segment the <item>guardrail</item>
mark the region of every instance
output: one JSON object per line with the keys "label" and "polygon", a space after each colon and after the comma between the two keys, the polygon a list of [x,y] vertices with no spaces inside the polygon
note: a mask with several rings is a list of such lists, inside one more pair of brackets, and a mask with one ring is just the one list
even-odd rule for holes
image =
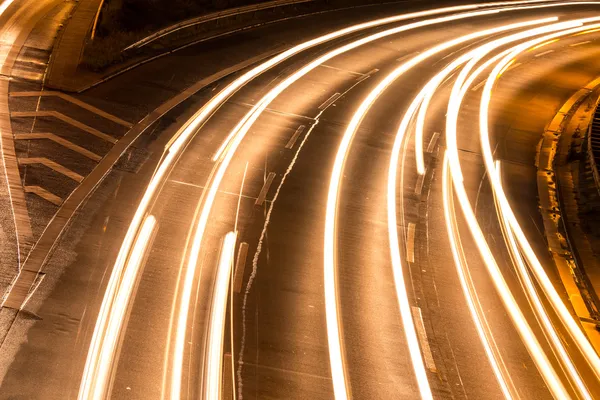
{"label": "guardrail", "polygon": [[596,104],[593,118],[588,128],[586,146],[586,156],[591,168],[592,173],[596,188],[600,196],[600,174],[598,170],[598,165],[600,162],[600,99]]}
{"label": "guardrail", "polygon": [[298,4],[311,2],[316,0],[276,0],[248,6],[244,6],[225,10],[208,14],[183,21],[162,29],[126,47],[123,51],[127,51],[133,49],[142,47],[157,40],[180,30],[205,23],[225,18],[264,10],[279,7]]}

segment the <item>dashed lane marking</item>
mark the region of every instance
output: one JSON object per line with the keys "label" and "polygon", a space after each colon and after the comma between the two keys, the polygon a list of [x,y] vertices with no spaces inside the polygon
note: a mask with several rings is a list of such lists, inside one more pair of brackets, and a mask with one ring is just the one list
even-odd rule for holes
{"label": "dashed lane marking", "polygon": [[414,263],[414,251],[415,245],[414,247],[415,237],[415,231],[416,225],[413,223],[409,223],[408,225],[407,242],[407,261],[411,263]]}
{"label": "dashed lane marking", "polygon": [[240,293],[242,288],[243,278],[246,261],[249,246],[247,242],[242,242],[239,247],[238,255],[235,268],[234,279],[234,293]]}
{"label": "dashed lane marking", "polygon": [[255,202],[256,207],[257,206],[261,206],[264,202],[267,194],[274,179],[276,175],[274,172],[270,172],[268,175],[266,180]]}
{"label": "dashed lane marking", "polygon": [[287,149],[292,149],[297,140],[301,133],[305,130],[306,126],[304,125],[300,125],[297,129],[293,135],[289,140],[285,147]]}

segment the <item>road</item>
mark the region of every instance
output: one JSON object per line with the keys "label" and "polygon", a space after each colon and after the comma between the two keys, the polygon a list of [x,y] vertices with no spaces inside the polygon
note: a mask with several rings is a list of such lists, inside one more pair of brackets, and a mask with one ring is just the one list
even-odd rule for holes
{"label": "road", "polygon": [[[507,11],[477,15],[437,14],[370,27],[290,55],[231,92],[204,120],[199,117],[223,92],[255,70],[248,66],[207,86],[169,112],[138,139],[75,215],[44,267],[45,278],[15,319],[3,343],[1,398],[63,399],[68,398],[207,398],[212,384],[235,385],[237,397],[262,399],[427,398],[429,389],[434,398],[536,398],[599,396],[600,379],[540,281],[534,284],[548,318],[578,372],[570,373],[526,292],[510,253],[494,196],[499,194],[487,172],[478,126],[480,98],[490,67],[468,88],[456,125],[456,148],[463,180],[457,178],[455,164],[446,169],[444,153],[452,155],[448,105],[458,73],[443,81],[433,97],[425,123],[425,174],[420,178],[415,159],[415,124],[409,124],[408,137],[400,142],[398,163],[393,163],[399,123],[425,84],[455,59],[493,40],[549,23],[525,26],[528,21],[558,16],[560,21],[597,16],[597,4]],[[526,47],[496,81],[490,106],[490,127],[495,159],[501,161],[503,186],[521,227],[568,313],[572,310],[548,250],[538,203],[536,151],[542,133],[566,100],[598,75],[599,32],[593,30],[584,36],[570,33],[559,40]],[[355,23],[409,12],[394,4],[364,10],[345,10],[334,24],[324,15],[268,26],[196,46],[131,71],[76,97],[132,122],[199,79],[286,42],[286,48]],[[459,246],[466,257],[471,286],[481,313],[471,312],[452,246]],[[487,245],[519,311],[509,306],[489,271],[495,263],[479,256]],[[478,238],[460,196],[461,184],[482,233]],[[504,43],[492,55],[540,35]],[[227,248],[226,234],[236,231],[235,248]],[[517,23],[511,30],[467,35]],[[448,180],[452,180],[454,207],[448,206]],[[486,346],[492,349],[502,372],[497,372]],[[214,57],[215,66],[197,65],[196,61]],[[377,96],[372,95],[391,74],[396,74]],[[524,316],[527,327],[514,322],[518,312]],[[397,210],[390,224],[390,195]],[[392,230],[400,237],[397,259]],[[448,228],[458,234],[461,241],[449,240]],[[105,121],[105,131],[122,136]],[[399,73],[401,67],[414,60],[415,66]],[[390,181],[390,170],[398,170],[398,179]],[[485,317],[481,332],[473,322]],[[535,340],[523,341],[529,328]],[[575,381],[578,375],[585,383],[583,390]],[[25,106],[13,102],[11,112]],[[230,254],[234,262],[219,262]]]}

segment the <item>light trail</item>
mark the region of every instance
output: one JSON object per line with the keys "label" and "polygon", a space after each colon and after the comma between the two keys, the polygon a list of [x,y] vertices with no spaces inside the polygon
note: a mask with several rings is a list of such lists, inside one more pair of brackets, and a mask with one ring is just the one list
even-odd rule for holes
{"label": "light trail", "polygon": [[222,396],[222,389],[221,385],[222,377],[223,346],[224,338],[224,331],[227,307],[229,284],[234,257],[236,240],[237,235],[236,232],[228,232],[224,238],[218,266],[210,317],[209,328],[209,336],[207,344],[208,357],[205,372],[205,382],[204,399],[209,400],[220,400]]}
{"label": "light trail", "polygon": [[[327,53],[306,65],[288,77],[265,95],[242,119],[230,133],[225,141],[224,150],[219,159],[205,194],[204,203],[198,221],[185,276],[176,332],[176,345],[173,360],[172,388],[171,397],[178,398],[180,389],[181,367],[175,364],[182,361],[191,290],[201,245],[213,204],[221,182],[232,159],[241,142],[259,116],[278,95],[307,73],[332,58],[365,44],[391,35],[425,26],[476,16],[495,14],[496,10],[488,10],[455,15],[417,22],[379,32],[340,47]],[[341,340],[337,310],[336,294],[334,274],[332,276],[332,258],[326,246],[325,277],[325,292],[328,333],[328,342],[330,346],[330,359],[336,399],[344,399],[348,397],[348,393],[342,359]],[[436,47],[434,51],[426,52],[406,63],[397,70],[401,74],[419,62],[440,51],[470,40],[510,29],[514,29],[538,23],[537,21],[528,21],[485,30],[469,34]],[[328,227],[326,218],[326,244],[330,240]],[[409,306],[407,319],[412,322]]]}
{"label": "light trail", "polygon": [[[387,201],[388,217],[388,228],[393,265],[396,270],[402,271],[397,226],[396,192],[397,170],[401,146],[410,122],[417,108],[421,106],[421,111],[426,110],[427,105],[437,87],[441,84],[448,75],[463,63],[471,58],[476,53],[476,49],[460,57],[451,63],[432,79],[428,83],[412,102],[401,123],[396,136],[392,150],[388,175]],[[521,32],[493,42],[495,47],[525,38],[529,36],[580,25],[578,22],[565,22]],[[495,357],[488,357],[505,396],[510,395],[506,381],[500,372],[500,361]],[[480,336],[485,347],[489,348],[491,346],[485,343],[486,337]],[[424,120],[425,111],[418,115]],[[476,314],[472,314],[474,321],[478,318]],[[489,63],[500,57],[496,55]],[[417,121],[417,131],[420,122]],[[420,142],[417,138],[414,142]]]}
{"label": "light trail", "polygon": [[519,398],[518,393],[511,380],[510,375],[503,361],[500,351],[497,346],[490,328],[485,317],[485,313],[479,301],[474,284],[471,277],[462,245],[454,206],[451,177],[448,165],[448,157],[444,153],[442,179],[444,213],[449,241],[458,275],[465,298],[479,337],[496,378],[499,384],[505,399]]}
{"label": "light trail", "polygon": [[[538,319],[543,327],[548,340],[552,343],[554,351],[557,353],[557,358],[561,360],[566,369],[566,373],[574,380],[574,387],[581,395],[584,399],[589,400],[593,399],[583,380],[568,353],[550,319],[544,308],[540,298],[538,295],[533,282],[528,272],[511,227],[501,211],[498,200],[495,195],[495,201],[500,222],[504,237],[513,263],[517,266],[517,270],[520,281],[526,292]],[[497,161],[495,171],[501,182],[501,166],[499,161]]]}
{"label": "light trail", "polygon": [[[491,149],[488,124],[490,102],[492,89],[499,76],[499,73],[506,64],[531,47],[536,45],[542,39],[532,40],[515,47],[513,51],[502,59],[494,68],[490,74],[484,86],[481,99],[479,124],[481,145],[485,166],[488,173],[493,192],[497,198],[502,216],[508,223],[526,259],[529,266],[550,303],[596,376],[600,379],[600,359],[577,323],[563,302],[546,273],[539,259],[533,250],[517,220],[507,198],[500,180],[498,174],[494,173],[494,158]],[[598,24],[587,28],[596,29]]]}
{"label": "light trail", "polygon": [[[548,365],[548,360],[519,309],[509,289],[483,236],[465,191],[458,156],[456,137],[456,129],[459,109],[466,92],[478,74],[473,74],[467,79],[468,74],[471,68],[471,63],[476,63],[477,55],[475,55],[470,63],[461,72],[453,88],[448,107],[446,129],[448,150],[450,166],[457,196],[460,200],[460,204],[474,239],[497,289],[507,308],[515,325],[553,394],[560,398],[568,395],[553,369]],[[564,34],[569,34],[581,28],[576,28],[544,37],[534,42],[538,43]],[[497,74],[514,57],[510,54],[505,57],[506,62],[496,69]],[[479,55],[485,49],[491,45],[478,48]],[[483,67],[477,72],[481,72]]]}
{"label": "light trail", "polygon": [[[475,4],[466,6],[450,7],[380,19],[339,30],[298,45],[267,61],[250,70],[232,82],[195,113],[177,132],[166,147],[166,153],[152,177],[145,191],[128,229],[115,262],[98,316],[87,357],[79,395],[80,399],[84,399],[86,381],[92,378],[85,372],[95,370],[91,365],[101,351],[101,337],[107,328],[108,321],[119,278],[123,273],[137,233],[141,228],[143,220],[156,194],[160,189],[172,166],[177,160],[185,145],[213,112],[241,87],[256,77],[284,60],[309,48],[328,41],[354,32],[389,23],[441,13],[472,9],[481,7]],[[179,335],[175,347],[181,347],[183,343]],[[180,395],[176,394],[173,398],[178,399]],[[177,370],[182,367],[178,365]]]}
{"label": "light trail", "polygon": [[[567,5],[572,3],[529,5],[537,3],[543,3],[543,0],[532,0],[517,2],[501,2],[485,4],[476,4],[453,7],[448,7],[391,17],[352,26],[300,44],[265,62],[252,69],[233,81],[201,108],[193,116],[185,125],[180,128],[166,147],[166,151],[145,191],[143,196],[131,222],[116,260],[98,316],[86,361],[86,365],[80,388],[80,398],[85,398],[84,394],[85,381],[91,377],[86,376],[87,372],[94,369],[90,364],[96,360],[101,350],[102,343],[100,339],[107,327],[110,314],[114,311],[112,304],[119,278],[123,274],[136,237],[142,228],[144,218],[156,195],[160,190],[172,167],[178,159],[187,144],[202,125],[224,102],[240,88],[257,76],[288,58],[309,48],[336,38],[369,28],[413,18],[418,18],[437,14],[497,6],[511,5],[513,7],[488,11],[492,13],[531,8],[546,7]],[[231,145],[232,139],[224,142],[226,147]],[[582,2],[577,4],[585,4],[591,2]],[[518,7],[517,4],[528,5]],[[217,157],[222,160],[224,156]]]}
{"label": "light trail", "polygon": [[138,273],[142,266],[146,252],[156,225],[156,218],[150,214],[145,219],[139,234],[136,239],[124,273],[120,278],[115,291],[116,295],[111,301],[113,310],[109,316],[107,327],[102,336],[95,338],[101,343],[97,346],[101,349],[92,360],[86,364],[79,395],[79,399],[101,399],[109,397],[108,389],[112,377],[115,355],[115,349],[118,345],[121,338],[121,326],[131,307],[131,293],[138,280]]}
{"label": "light trail", "polygon": [[[331,368],[334,375],[334,392],[337,398],[346,398],[347,391],[341,345],[341,337],[337,310],[336,267],[336,249],[335,242],[338,198],[344,164],[353,138],[363,118],[375,101],[384,90],[404,73],[428,58],[447,49],[470,40],[507,30],[539,23],[538,21],[530,21],[526,23],[515,24],[476,32],[451,40],[429,49],[407,61],[393,71],[380,82],[363,101],[353,116],[340,143],[332,172],[328,194],[325,228],[324,256],[325,272],[325,293],[326,311]],[[390,238],[390,252],[394,279],[401,317],[409,350],[421,397],[427,399],[432,397],[410,308],[410,303],[405,285],[396,223],[388,223],[388,230]],[[395,192],[392,188],[394,195],[388,197],[388,221],[396,218]],[[395,144],[392,154],[392,163],[397,164],[401,141],[401,137]],[[390,193],[390,185],[395,189],[396,175],[395,168],[392,168],[388,182],[388,193]]]}

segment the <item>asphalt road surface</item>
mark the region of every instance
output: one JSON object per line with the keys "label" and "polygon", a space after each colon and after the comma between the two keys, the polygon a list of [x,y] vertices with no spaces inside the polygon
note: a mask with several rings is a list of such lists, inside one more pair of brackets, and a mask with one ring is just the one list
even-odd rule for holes
{"label": "asphalt road surface", "polygon": [[[2,343],[0,399],[114,398],[119,399],[205,398],[212,381],[222,385],[227,399],[234,384],[237,399],[380,399],[429,397],[455,399],[548,399],[563,393],[574,398],[600,397],[600,378],[585,354],[538,282],[534,283],[550,322],[571,361],[562,358],[525,291],[508,249],[482,153],[479,132],[480,97],[491,66],[468,88],[457,122],[457,142],[463,185],[483,235],[475,238],[454,194],[453,216],[476,298],[485,318],[484,337],[478,329],[463,290],[447,229],[444,172],[448,103],[458,72],[454,70],[435,92],[425,119],[425,175],[419,176],[415,162],[414,122],[400,148],[395,198],[401,269],[395,269],[389,212],[389,167],[399,123],[425,84],[452,61],[490,41],[535,27],[530,26],[468,38],[433,53],[389,83],[360,120],[346,151],[340,150],[358,110],[385,78],[407,62],[448,41],[491,28],[557,16],[559,21],[598,16],[599,5],[584,4],[513,10],[432,22],[440,16],[457,15],[456,11],[366,28],[319,44],[286,58],[232,92],[201,124],[185,129],[221,93],[268,57],[208,85],[169,112],[136,140],[74,217],[44,267],[45,278],[19,314],[9,317],[10,329]],[[495,160],[501,161],[503,185],[521,227],[567,310],[573,312],[546,244],[538,202],[536,152],[543,131],[569,97],[599,75],[600,33],[592,28],[584,35],[568,34],[541,47],[529,46],[504,70],[493,89],[490,108],[490,128]],[[194,46],[131,71],[76,97],[132,122],[196,81],[283,44],[285,49],[348,25],[413,11],[404,3],[305,17],[256,29]],[[488,244],[506,284],[547,362],[541,364],[493,281],[477,246],[482,237]],[[264,99],[269,101],[243,136],[226,137]],[[382,36],[385,30],[421,21],[431,21],[415,28]],[[484,60],[530,38],[520,38],[495,50]],[[125,129],[104,122],[104,129],[121,138]],[[298,71],[306,72],[283,90],[269,97]],[[226,234],[236,231],[235,247],[227,248]],[[499,367],[491,361],[486,345],[494,348]],[[91,169],[71,158],[71,168]],[[383,37],[353,45],[375,33]],[[336,165],[341,153],[342,168],[336,181]],[[32,83],[14,82],[23,91]],[[63,181],[55,180],[54,192],[59,192]],[[179,148],[177,140],[192,132]],[[328,246],[327,237],[333,237],[333,253]],[[220,263],[229,253],[233,261]],[[12,103],[13,111],[26,104]]]}

